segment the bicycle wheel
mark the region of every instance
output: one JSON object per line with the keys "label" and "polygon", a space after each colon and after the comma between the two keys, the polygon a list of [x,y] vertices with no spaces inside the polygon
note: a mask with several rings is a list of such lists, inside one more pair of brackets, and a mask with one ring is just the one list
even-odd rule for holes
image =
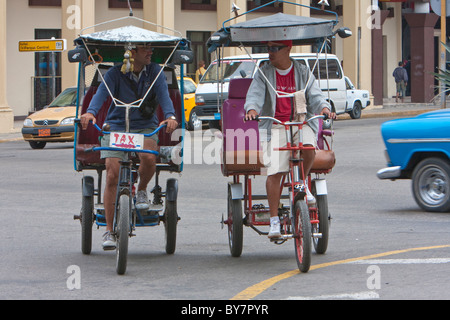
{"label": "bicycle wheel", "polygon": [[117,245],[116,252],[116,272],[120,275],[124,274],[126,270],[127,265],[128,243],[130,231],[130,198],[128,194],[122,194],[119,199],[119,207],[117,211],[116,223],[115,230]]}
{"label": "bicycle wheel", "polygon": [[309,211],[305,201],[303,200],[297,200],[295,203],[293,218],[293,228],[295,239],[295,251],[297,263],[299,270],[304,273],[308,272],[310,268],[311,262],[311,226],[310,222]]}
{"label": "bicycle wheel", "polygon": [[242,253],[243,247],[243,224],[242,205],[242,201],[239,199],[233,199],[231,189],[229,186],[228,191],[228,236],[230,252],[233,257],[240,257]]}
{"label": "bicycle wheel", "polygon": [[164,215],[165,217],[164,222],[165,226],[166,244],[166,254],[174,254],[176,247],[177,225],[178,221],[177,208],[177,201],[167,201]]}
{"label": "bicycle wheel", "polygon": [[86,191],[88,188],[85,188],[85,185],[89,184],[93,184],[93,178],[89,176],[83,177],[82,184],[83,188],[82,193],[82,205],[80,214],[81,218],[81,226],[82,230],[81,235],[81,245],[82,253],[87,255],[91,253],[92,247],[92,230],[94,219],[93,215],[94,207],[94,200],[93,193]]}
{"label": "bicycle wheel", "polygon": [[315,196],[317,203],[318,217],[319,221],[318,228],[316,228],[317,232],[321,234],[321,238],[313,238],[313,242],[316,253],[323,254],[327,251],[329,235],[329,219],[328,204],[327,195]]}

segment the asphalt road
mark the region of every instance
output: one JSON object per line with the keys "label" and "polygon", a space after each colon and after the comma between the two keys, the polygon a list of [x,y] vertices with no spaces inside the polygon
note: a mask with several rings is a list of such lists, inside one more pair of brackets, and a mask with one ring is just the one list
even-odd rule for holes
{"label": "asphalt road", "polygon": [[[426,213],[420,210],[413,200],[410,181],[381,181],[376,178],[376,171],[385,166],[384,150],[379,131],[380,124],[387,119],[337,120],[333,145],[338,162],[332,174],[328,175],[329,209],[333,217],[328,252],[324,255],[313,254],[311,272],[302,275],[297,271],[293,241],[278,247],[248,228],[244,229],[244,249],[241,258],[232,258],[229,253],[226,229],[221,229],[221,218],[226,212],[227,178],[223,177],[218,164],[187,164],[179,180],[178,210],[180,217],[176,254],[169,256],[165,254],[164,227],[138,229],[135,237],[130,240],[127,273],[119,277],[115,271],[115,253],[101,250],[102,229],[94,229],[93,252],[88,256],[82,254],[80,248],[80,224],[72,218],[81,208],[81,180],[83,173],[74,172],[71,144],[51,144],[43,150],[31,150],[26,142],[0,143],[0,235],[0,299],[84,299],[216,300],[383,299],[450,299],[448,287],[448,270],[450,262],[450,214]],[[204,137],[193,137],[191,148],[202,151],[199,141],[204,138],[203,153],[214,155],[217,145],[211,143],[213,136],[204,131]],[[258,187],[263,191],[264,178],[258,178]],[[164,173],[161,182],[170,176]]]}

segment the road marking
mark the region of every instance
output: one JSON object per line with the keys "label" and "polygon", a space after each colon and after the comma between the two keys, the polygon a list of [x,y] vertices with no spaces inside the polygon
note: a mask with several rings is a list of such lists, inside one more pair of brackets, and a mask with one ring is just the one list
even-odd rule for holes
{"label": "road marking", "polygon": [[287,300],[337,300],[342,299],[349,300],[361,300],[378,299],[380,298],[379,294],[373,291],[365,291],[367,292],[353,293],[348,293],[333,295],[323,295],[311,297],[304,297],[300,296],[296,297],[288,297]]}
{"label": "road marking", "polygon": [[371,259],[355,261],[348,263],[351,264],[377,265],[398,264],[443,264],[450,263],[450,258],[432,258],[428,259]]}
{"label": "road marking", "polygon": [[[287,279],[300,273],[299,269],[290,271],[263,281],[248,288],[234,296],[231,300],[249,300],[254,298],[275,284],[283,280]],[[392,251],[384,253],[377,254],[356,258],[342,260],[315,265],[311,266],[310,271],[316,270],[322,268],[344,264],[351,263],[356,261],[373,259],[404,253],[429,250],[446,248],[450,248],[450,245],[441,245],[443,246],[438,246],[415,248],[400,250]]]}

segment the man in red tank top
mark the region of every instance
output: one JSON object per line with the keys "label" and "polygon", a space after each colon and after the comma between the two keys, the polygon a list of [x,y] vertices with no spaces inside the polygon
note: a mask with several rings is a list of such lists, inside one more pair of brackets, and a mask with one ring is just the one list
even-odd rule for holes
{"label": "man in red tank top", "polygon": [[[293,93],[298,91],[298,83],[296,83],[296,68],[302,68],[290,58],[290,54],[292,46],[292,41],[269,41],[268,46],[269,58],[271,66],[275,68],[275,77],[272,84],[279,93]],[[267,170],[267,175],[266,188],[271,218],[270,225],[269,238],[276,238],[281,236],[280,229],[280,223],[278,215],[278,209],[280,201],[280,185],[282,176],[286,174],[289,170],[289,152],[272,152],[270,159],[271,162]],[[277,94],[274,108],[274,113],[273,117],[283,122],[291,120],[291,97],[285,98]],[[274,148],[286,146],[285,132],[284,126],[273,124],[271,130],[272,134],[272,138],[267,147],[267,150],[273,150]],[[316,134],[309,125],[305,125],[302,130],[303,138],[303,144],[306,146],[316,146],[317,138]],[[302,153],[304,172],[308,175],[315,158],[315,150],[304,150]],[[325,114],[334,119],[336,114],[331,112],[331,108],[323,97],[319,110],[316,106],[317,113]],[[254,119],[260,113],[251,107],[249,107],[246,116],[246,120]],[[306,189],[308,203],[314,203],[316,198]],[[305,91],[312,90],[309,86]],[[321,90],[316,88],[320,92],[320,96],[322,96]],[[262,94],[258,90],[257,95]]]}

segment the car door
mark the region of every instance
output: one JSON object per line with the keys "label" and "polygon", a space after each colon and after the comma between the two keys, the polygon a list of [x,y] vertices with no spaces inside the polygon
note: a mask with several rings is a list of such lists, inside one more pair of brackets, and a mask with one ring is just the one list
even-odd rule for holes
{"label": "car door", "polygon": [[347,77],[345,77],[346,89],[347,94],[346,105],[347,103],[346,112],[353,110],[354,102],[356,98],[356,90],[350,79]]}

